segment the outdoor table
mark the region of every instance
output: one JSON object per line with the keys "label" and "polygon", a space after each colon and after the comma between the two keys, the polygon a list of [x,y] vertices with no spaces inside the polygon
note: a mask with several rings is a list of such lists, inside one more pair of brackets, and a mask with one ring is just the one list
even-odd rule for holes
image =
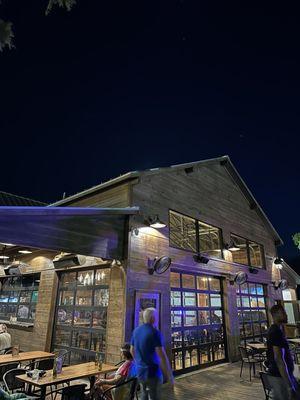
{"label": "outdoor table", "polygon": [[73,380],[85,378],[90,378],[91,384],[91,388],[94,384],[95,380],[95,375],[117,371],[117,367],[112,365],[104,364],[103,363],[101,371],[99,371],[98,366],[96,366],[94,362],[85,363],[79,364],[63,367],[62,372],[54,379],[52,370],[48,370],[44,376],[36,381],[26,375],[26,374],[17,376],[17,379],[21,380],[30,385],[36,386],[40,388],[41,392],[40,399],[45,399],[46,395],[46,390],[47,386],[56,385],[69,382]]}
{"label": "outdoor table", "polygon": [[33,363],[37,360],[52,358],[53,358],[55,354],[42,351],[31,351],[27,352],[21,352],[17,355],[8,354],[0,355],[0,365],[7,364],[15,362],[21,362],[30,361]]}
{"label": "outdoor table", "polygon": [[263,352],[267,350],[267,345],[263,343],[247,343],[247,346],[259,352]]}

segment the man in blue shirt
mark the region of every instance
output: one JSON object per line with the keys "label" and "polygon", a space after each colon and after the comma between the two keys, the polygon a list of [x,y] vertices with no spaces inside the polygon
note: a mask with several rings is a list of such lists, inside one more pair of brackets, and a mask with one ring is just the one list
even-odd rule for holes
{"label": "man in blue shirt", "polygon": [[174,385],[174,380],[170,365],[164,348],[161,334],[155,327],[157,316],[157,311],[153,308],[146,308],[143,313],[143,318],[144,324],[136,328],[132,334],[131,345],[131,351],[135,360],[137,376],[141,386],[141,400],[160,400],[160,387],[163,381],[163,374],[166,381],[167,381]]}

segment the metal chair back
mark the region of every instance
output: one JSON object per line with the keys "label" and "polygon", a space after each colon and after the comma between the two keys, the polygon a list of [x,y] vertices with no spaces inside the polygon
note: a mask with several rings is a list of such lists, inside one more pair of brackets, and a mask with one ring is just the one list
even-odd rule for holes
{"label": "metal chair back", "polygon": [[8,371],[4,374],[3,379],[4,384],[8,392],[12,392],[15,390],[20,390],[25,391],[25,382],[19,381],[21,380],[16,379],[16,376],[21,375],[26,373],[26,369],[22,368],[16,368]]}
{"label": "metal chair back", "polygon": [[77,384],[79,385],[75,385],[63,388],[62,390],[61,397],[62,400],[84,400],[85,398],[85,390],[87,385],[85,384]]}
{"label": "metal chair back", "polygon": [[137,388],[137,378],[132,378],[123,382],[108,389],[101,395],[100,399],[103,400],[110,400],[112,396],[113,400],[119,400],[123,399],[130,400],[134,400]]}
{"label": "metal chair back", "polygon": [[240,353],[241,359],[245,361],[249,361],[249,353],[246,347],[242,346],[238,346],[238,347]]}
{"label": "metal chair back", "polygon": [[54,363],[54,359],[52,358],[47,359],[41,360],[36,363],[36,368],[42,370],[52,370],[53,368]]}
{"label": "metal chair back", "polygon": [[13,362],[15,363],[5,364],[1,365],[0,368],[0,382],[4,381],[3,380],[3,377],[6,372],[12,369],[16,369],[17,368],[19,364],[18,362]]}

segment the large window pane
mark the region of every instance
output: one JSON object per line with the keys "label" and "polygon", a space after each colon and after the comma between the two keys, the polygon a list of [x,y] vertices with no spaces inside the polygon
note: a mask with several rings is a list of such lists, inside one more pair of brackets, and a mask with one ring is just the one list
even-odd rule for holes
{"label": "large window pane", "polygon": [[76,299],[76,305],[83,306],[91,306],[92,304],[92,291],[88,289],[79,289],[77,290]]}
{"label": "large window pane", "polygon": [[221,231],[220,229],[199,221],[198,220],[199,232],[199,245],[200,251],[214,257],[218,258],[222,258],[222,248]]}
{"label": "large window pane", "polygon": [[181,307],[181,292],[179,291],[171,291],[171,307]]}
{"label": "large window pane", "polygon": [[184,319],[184,326],[197,326],[197,312],[195,311],[190,310],[188,311],[184,311],[183,315]]}
{"label": "large window pane", "polygon": [[185,288],[191,289],[195,289],[195,279],[194,275],[192,275],[182,274],[182,287]]}
{"label": "large window pane", "polygon": [[92,316],[92,312],[91,311],[79,310],[75,310],[74,313],[74,326],[83,327],[90,327],[91,323]]}
{"label": "large window pane", "polygon": [[231,234],[231,241],[233,241],[235,245],[239,250],[231,252],[232,257],[232,261],[238,263],[247,265],[248,264],[247,245],[246,239],[240,237],[235,235]]}
{"label": "large window pane", "polygon": [[183,292],[183,303],[184,307],[195,307],[196,305],[196,297],[195,293],[191,292]]}
{"label": "large window pane", "polygon": [[94,306],[108,307],[109,295],[109,290],[107,289],[96,289],[94,293]]}
{"label": "large window pane", "polygon": [[221,296],[220,294],[216,294],[212,293],[214,294],[210,294],[210,299],[211,307],[216,307],[221,308],[222,303],[221,302]]}
{"label": "large window pane", "polygon": [[197,289],[200,290],[208,290],[208,279],[207,277],[197,276]]}
{"label": "large window pane", "polygon": [[263,250],[262,246],[254,242],[250,241],[248,243],[249,248],[250,262],[251,266],[262,267],[264,266],[264,257]]}
{"label": "large window pane", "polygon": [[180,310],[172,310],[171,313],[171,327],[181,327],[182,325],[182,311]]}
{"label": "large window pane", "polygon": [[180,275],[179,273],[171,272],[170,277],[170,285],[171,287],[180,288]]}
{"label": "large window pane", "polygon": [[106,268],[104,269],[97,269],[95,272],[95,285],[109,285],[110,275],[110,269]]}
{"label": "large window pane", "polygon": [[205,325],[210,324],[210,311],[208,311],[200,310],[198,316],[199,314],[199,325]]}
{"label": "large window pane", "polygon": [[209,295],[204,293],[198,293],[197,295],[198,303],[198,307],[209,307]]}
{"label": "large window pane", "polygon": [[169,214],[170,222],[169,228],[170,242],[171,246],[188,250],[195,252],[197,251],[196,246],[196,220],[173,211],[170,211],[170,216]]}
{"label": "large window pane", "polygon": [[197,330],[185,330],[184,333],[184,346],[193,346],[198,345],[198,334]]}
{"label": "large window pane", "polygon": [[240,329],[240,336],[244,343],[251,340],[261,340],[265,334],[267,329],[267,313],[265,299],[262,294],[264,293],[264,288],[262,284],[245,283],[241,291],[242,293],[237,295],[237,300],[238,314]]}
{"label": "large window pane", "polygon": [[[188,369],[199,364],[211,363],[225,358],[223,317],[222,304],[220,291],[221,287],[220,283],[220,279],[203,276],[182,273],[181,280],[175,279],[176,284],[171,284],[171,302],[172,347],[172,367],[175,369]],[[183,355],[178,349],[183,347]]]}

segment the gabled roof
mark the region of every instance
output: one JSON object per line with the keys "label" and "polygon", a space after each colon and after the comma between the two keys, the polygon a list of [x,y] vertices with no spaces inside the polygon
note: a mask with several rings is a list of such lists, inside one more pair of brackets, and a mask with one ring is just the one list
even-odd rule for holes
{"label": "gabled roof", "polygon": [[42,202],[31,199],[24,197],[8,193],[0,191],[0,206],[46,206],[47,204]]}
{"label": "gabled roof", "polygon": [[156,174],[165,171],[178,170],[182,169],[186,170],[195,166],[206,166],[212,164],[221,164],[227,171],[241,191],[246,199],[249,203],[249,207],[257,212],[257,213],[262,219],[266,226],[273,235],[276,245],[282,245],[283,241],[264,212],[248,187],[234,166],[228,155],[219,157],[187,163],[174,165],[169,167],[155,168],[139,171],[132,171],[83,191],[51,204],[50,206],[57,206],[66,205],[71,202],[94,193],[102,191],[109,188],[109,187],[117,185],[130,181],[143,175],[152,174]]}

